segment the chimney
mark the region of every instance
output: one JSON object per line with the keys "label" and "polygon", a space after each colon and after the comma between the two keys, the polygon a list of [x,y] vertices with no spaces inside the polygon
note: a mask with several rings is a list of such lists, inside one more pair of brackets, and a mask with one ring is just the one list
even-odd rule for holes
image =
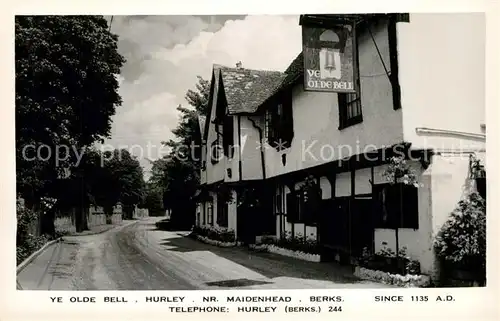
{"label": "chimney", "polygon": [[239,69],[243,69],[242,64],[242,62],[240,61],[236,63],[236,68]]}

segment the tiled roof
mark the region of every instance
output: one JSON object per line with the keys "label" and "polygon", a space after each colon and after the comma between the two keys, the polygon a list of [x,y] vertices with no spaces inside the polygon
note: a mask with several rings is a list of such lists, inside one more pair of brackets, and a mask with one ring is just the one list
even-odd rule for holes
{"label": "tiled roof", "polygon": [[259,106],[273,94],[285,77],[284,73],[277,71],[271,71],[257,70],[238,68],[231,68],[219,65],[214,65],[214,70],[219,70],[222,78],[223,87],[228,105],[229,114],[252,113],[256,112]]}
{"label": "tiled roof", "polygon": [[259,106],[259,108],[267,101],[273,97],[277,94],[282,90],[296,83],[303,75],[304,70],[303,65],[303,53],[301,52],[292,62],[289,66],[285,71],[283,76],[280,85],[276,87],[273,91]]}
{"label": "tiled roof", "polygon": [[304,69],[304,65],[303,52],[301,52],[292,62],[289,66],[285,71],[286,76],[285,78],[279,87],[280,87],[280,89],[288,86],[289,85],[293,84],[298,78],[303,76]]}

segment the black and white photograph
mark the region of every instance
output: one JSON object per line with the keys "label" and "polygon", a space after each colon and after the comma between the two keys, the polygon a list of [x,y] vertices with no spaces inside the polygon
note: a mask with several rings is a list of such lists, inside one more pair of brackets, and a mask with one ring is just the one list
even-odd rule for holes
{"label": "black and white photograph", "polygon": [[[486,16],[480,12],[311,13],[292,15],[15,15],[15,58],[16,276],[17,291],[92,291],[259,290],[374,289],[486,287],[486,104],[485,94]],[[157,297],[150,300],[180,300],[184,297]]]}

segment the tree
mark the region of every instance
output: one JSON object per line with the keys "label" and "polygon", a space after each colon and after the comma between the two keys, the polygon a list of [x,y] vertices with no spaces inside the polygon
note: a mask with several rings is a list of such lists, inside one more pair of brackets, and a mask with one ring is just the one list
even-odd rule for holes
{"label": "tree", "polygon": [[156,185],[149,181],[146,185],[146,189],[145,196],[143,201],[140,205],[141,208],[145,208],[149,210],[149,215],[152,216],[163,215],[163,206],[162,193],[160,188]]}
{"label": "tree", "polygon": [[[177,109],[181,115],[179,125],[172,131],[176,138],[162,143],[171,148],[171,152],[161,159],[155,161],[153,165],[151,182],[160,186],[164,192],[163,195],[164,207],[172,210],[171,219],[172,223],[185,226],[194,222],[194,214],[195,207],[193,203],[193,197],[199,184],[200,158],[201,153],[200,142],[200,132],[198,120],[198,115],[206,115],[208,111],[208,102],[210,85],[209,82],[198,76],[198,82],[195,90],[188,90],[185,97],[188,102],[193,108],[188,109],[178,105]],[[192,155],[190,146],[196,146]]]}
{"label": "tree", "polygon": [[129,151],[125,149],[111,151],[105,153],[104,170],[107,177],[101,186],[101,194],[97,193],[95,195],[104,195],[100,199],[107,213],[110,214],[113,206],[120,202],[127,217],[132,218],[132,212],[135,206],[143,200],[145,185],[143,174],[143,170],[139,162],[135,156],[131,155]]}
{"label": "tree", "polygon": [[117,91],[118,87],[117,75],[124,62],[124,58],[117,52],[117,36],[109,32],[107,21],[101,16],[17,16],[15,20],[16,94],[16,171],[18,192],[26,201],[26,205],[35,208],[40,198],[53,192],[52,187],[64,170],[76,165],[76,151],[80,152],[97,141],[110,136],[111,118],[115,113],[116,107],[121,105],[121,98]]}

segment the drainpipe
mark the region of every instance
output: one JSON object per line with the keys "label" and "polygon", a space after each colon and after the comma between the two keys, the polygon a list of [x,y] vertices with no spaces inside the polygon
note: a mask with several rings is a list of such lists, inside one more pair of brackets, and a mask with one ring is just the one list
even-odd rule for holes
{"label": "drainpipe", "polygon": [[254,120],[249,116],[248,118],[251,122],[253,126],[253,127],[257,129],[259,133],[260,148],[261,156],[261,161],[263,180],[267,179],[266,178],[266,176],[265,163],[264,154],[263,137],[262,129],[258,126],[256,124]]}
{"label": "drainpipe", "polygon": [[243,180],[242,179],[242,159],[241,140],[241,117],[242,116],[238,115],[238,145],[239,157],[238,161],[240,163],[238,164],[239,170],[239,181]]}

